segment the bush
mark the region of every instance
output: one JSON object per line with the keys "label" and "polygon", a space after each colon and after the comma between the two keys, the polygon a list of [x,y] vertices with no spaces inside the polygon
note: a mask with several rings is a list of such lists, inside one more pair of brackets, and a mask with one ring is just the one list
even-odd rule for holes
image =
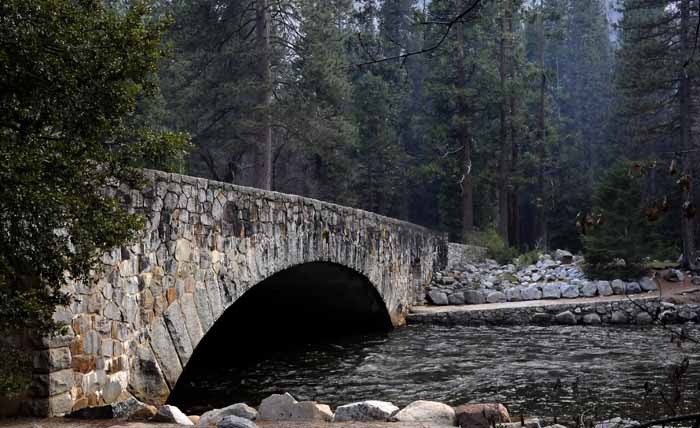
{"label": "bush", "polygon": [[487,257],[495,260],[501,264],[507,264],[512,263],[514,258],[518,257],[519,251],[514,247],[507,246],[494,227],[491,226],[484,231],[473,232],[465,237],[465,243],[471,245],[485,247],[487,250]]}

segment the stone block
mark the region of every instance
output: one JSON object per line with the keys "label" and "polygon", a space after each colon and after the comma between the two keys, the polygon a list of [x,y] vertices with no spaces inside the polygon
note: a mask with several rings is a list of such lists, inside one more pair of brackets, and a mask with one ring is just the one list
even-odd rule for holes
{"label": "stone block", "polygon": [[64,347],[62,348],[55,348],[37,351],[34,352],[33,364],[34,370],[44,373],[48,373],[70,368],[71,366],[71,352],[69,348]]}

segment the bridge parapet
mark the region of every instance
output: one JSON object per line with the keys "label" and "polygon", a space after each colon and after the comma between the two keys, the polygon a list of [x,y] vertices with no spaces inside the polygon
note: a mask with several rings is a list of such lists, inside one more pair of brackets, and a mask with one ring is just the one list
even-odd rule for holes
{"label": "bridge parapet", "polygon": [[308,263],[327,262],[344,266],[366,277],[381,297],[393,325],[402,325],[419,288],[428,283],[433,271],[443,269],[447,260],[447,241],[445,236],[419,226],[360,210],[297,196],[266,191],[175,174],[146,170],[148,185],[140,191],[123,185],[110,189],[111,194],[122,199],[130,211],[144,214],[146,227],[139,240],[132,245],[114,249],[102,256],[102,270],[95,274],[93,284],[72,284],[68,289],[76,298],[69,308],[58,308],[55,317],[69,325],[69,335],[45,341],[35,360],[33,414],[59,415],[84,407],[113,402],[131,394],[144,401],[157,404],[166,400],[197,345],[226,309],[256,284],[283,270]]}

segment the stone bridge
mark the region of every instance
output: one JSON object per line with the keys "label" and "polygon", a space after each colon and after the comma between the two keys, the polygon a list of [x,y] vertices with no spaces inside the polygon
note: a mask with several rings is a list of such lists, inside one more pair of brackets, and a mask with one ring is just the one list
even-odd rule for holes
{"label": "stone bridge", "polygon": [[122,186],[109,191],[123,200],[130,211],[144,214],[147,227],[138,242],[103,255],[102,268],[91,284],[73,284],[69,290],[76,298],[70,307],[57,310],[55,317],[69,326],[66,336],[45,339],[34,353],[34,372],[28,411],[41,415],[60,415],[85,407],[114,402],[130,395],[157,405],[167,400],[200,343],[227,312],[244,311],[250,319],[228,330],[229,334],[249,328],[250,323],[265,322],[265,313],[283,314],[293,327],[297,313],[306,312],[306,320],[321,326],[341,322],[373,322],[401,326],[419,288],[428,283],[433,270],[445,267],[447,237],[418,226],[360,210],[291,195],[269,192],[175,174],[147,171],[148,186],[141,191]]}

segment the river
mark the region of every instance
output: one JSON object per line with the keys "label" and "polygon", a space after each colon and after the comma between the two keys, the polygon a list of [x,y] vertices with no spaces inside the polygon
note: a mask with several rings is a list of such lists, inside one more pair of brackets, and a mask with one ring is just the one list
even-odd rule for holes
{"label": "river", "polygon": [[[679,412],[700,411],[700,344],[687,343],[681,347],[671,344],[671,335],[660,327],[543,327],[529,326],[507,327],[453,327],[418,325],[398,329],[388,333],[358,336],[280,350],[266,355],[248,367],[205,371],[185,385],[180,385],[178,405],[192,412],[242,401],[255,405],[271,393],[288,392],[299,400],[315,400],[335,406],[359,400],[372,399],[391,401],[400,406],[418,399],[436,400],[455,405],[470,402],[500,402],[506,404],[512,415],[533,415],[569,419],[584,412],[588,415],[601,417],[617,415],[645,419],[669,413],[667,402],[673,401],[673,384],[670,374],[686,356],[690,364],[682,379]],[[695,338],[700,335],[696,329],[690,331]]]}

